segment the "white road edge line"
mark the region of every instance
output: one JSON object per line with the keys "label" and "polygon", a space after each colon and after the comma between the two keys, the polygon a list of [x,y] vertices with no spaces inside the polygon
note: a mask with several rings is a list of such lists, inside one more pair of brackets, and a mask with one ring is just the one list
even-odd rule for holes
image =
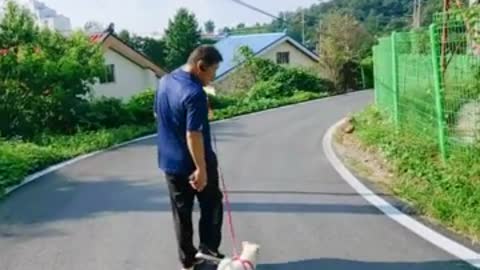
{"label": "white road edge line", "polygon": [[[26,177],[20,184],[11,187],[6,189],[4,195],[7,195],[28,184],[48,174],[67,166],[94,156],[126,145],[156,137],[156,133],[152,134],[112,146],[108,148],[81,155],[72,159],[53,165]],[[334,98],[337,96],[329,96],[331,97],[326,97],[303,102],[301,103],[292,104],[279,107],[256,112],[252,113],[248,113],[230,118],[211,122],[212,126],[213,125],[229,121],[238,120],[236,119],[252,116],[256,116],[273,111],[286,109],[290,108],[294,106],[301,106]]]}
{"label": "white road edge line", "polygon": [[332,142],[334,132],[346,120],[343,119],[330,128],[325,135],[323,139],[323,147],[325,155],[335,169],[349,185],[365,199],[381,211],[387,216],[434,245],[452,255],[468,263],[476,268],[480,268],[480,254],[456,242],[433,230],[397,209],[364,185],[350,172],[340,160],[333,149]]}

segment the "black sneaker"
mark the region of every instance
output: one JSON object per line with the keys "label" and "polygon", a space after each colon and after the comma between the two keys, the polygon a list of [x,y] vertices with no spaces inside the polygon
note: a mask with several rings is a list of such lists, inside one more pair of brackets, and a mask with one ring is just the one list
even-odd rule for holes
{"label": "black sneaker", "polygon": [[225,258],[225,255],[222,254],[217,251],[218,252],[215,252],[206,248],[204,248],[199,250],[196,255],[195,258],[209,261],[213,261],[218,262]]}
{"label": "black sneaker", "polygon": [[193,266],[192,266],[188,268],[182,268],[182,270],[194,270],[197,265],[200,265],[204,263],[206,261],[203,259],[195,258],[195,261],[193,262]]}
{"label": "black sneaker", "polygon": [[205,260],[200,258],[195,258],[194,265],[200,265],[206,262],[205,261]]}

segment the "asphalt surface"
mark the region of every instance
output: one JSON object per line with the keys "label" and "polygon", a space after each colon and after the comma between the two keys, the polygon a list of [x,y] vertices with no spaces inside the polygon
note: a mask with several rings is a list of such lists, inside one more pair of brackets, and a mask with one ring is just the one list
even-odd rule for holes
{"label": "asphalt surface", "polygon": [[[359,110],[372,100],[372,92],[360,92],[212,124],[218,140],[220,162],[224,172],[233,205],[235,226],[240,239],[254,241],[261,245],[259,269],[349,270],[420,269],[443,270],[469,269],[464,263],[430,244],[383,215],[353,191],[340,177],[327,161],[322,149],[322,137],[329,127],[349,112]],[[167,191],[162,174],[156,167],[155,144],[154,139],[144,141],[101,154],[61,169],[17,190],[0,203],[0,270],[154,270],[179,269]],[[226,225],[222,249],[228,254],[231,249]]]}

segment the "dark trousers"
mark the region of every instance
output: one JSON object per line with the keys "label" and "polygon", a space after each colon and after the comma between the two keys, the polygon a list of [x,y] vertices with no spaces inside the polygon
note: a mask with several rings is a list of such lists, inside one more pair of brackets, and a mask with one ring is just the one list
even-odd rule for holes
{"label": "dark trousers", "polygon": [[222,203],[223,195],[219,188],[219,178],[216,164],[207,166],[207,185],[202,192],[198,192],[192,188],[189,182],[189,177],[185,175],[176,175],[166,174],[166,178],[169,189],[171,203],[175,230],[177,240],[179,256],[180,260],[185,268],[192,267],[197,250],[193,244],[193,232],[192,213],[195,196],[199,200],[200,211],[199,229],[200,249],[207,248],[216,252],[220,246],[221,240],[221,233],[223,218],[223,205]]}

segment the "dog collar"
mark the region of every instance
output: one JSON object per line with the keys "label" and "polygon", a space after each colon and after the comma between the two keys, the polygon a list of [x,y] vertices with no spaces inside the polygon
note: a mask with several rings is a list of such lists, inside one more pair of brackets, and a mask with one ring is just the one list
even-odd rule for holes
{"label": "dog collar", "polygon": [[235,261],[239,261],[242,265],[244,269],[245,270],[255,270],[255,268],[252,262],[248,260],[244,260],[239,257],[235,257],[234,260]]}

